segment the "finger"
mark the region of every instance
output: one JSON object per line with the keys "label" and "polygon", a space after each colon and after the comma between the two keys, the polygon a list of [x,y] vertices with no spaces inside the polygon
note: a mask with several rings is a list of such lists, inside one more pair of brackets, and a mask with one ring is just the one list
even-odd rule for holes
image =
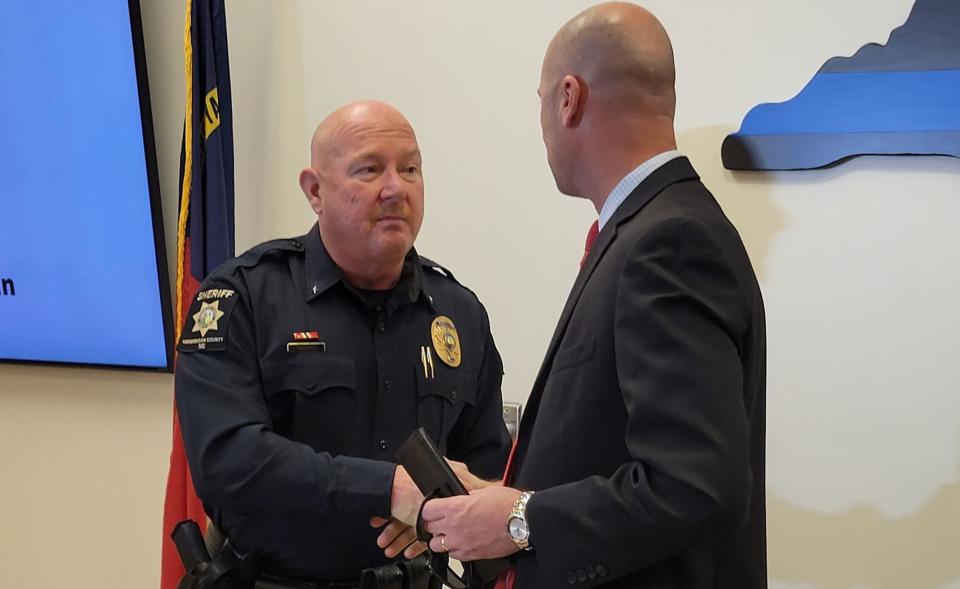
{"label": "finger", "polygon": [[376,528],[381,528],[391,520],[379,516],[375,516],[370,519],[370,523],[371,527]]}
{"label": "finger", "polygon": [[488,485],[481,488],[474,489],[469,491],[469,495],[479,495],[492,494],[499,493],[503,486],[499,484],[491,484],[493,485]]}
{"label": "finger", "polygon": [[417,540],[417,535],[409,528],[399,533],[396,538],[393,539],[383,552],[388,558],[392,558],[402,552]]}
{"label": "finger", "polygon": [[449,498],[439,498],[435,499],[432,499],[424,503],[421,511],[422,519],[426,522],[439,520],[444,518],[448,508],[448,502],[452,500]]}
{"label": "finger", "polygon": [[429,542],[429,547],[432,552],[437,553],[442,553],[447,552],[441,543],[441,536],[437,535],[432,538]]}
{"label": "finger", "polygon": [[428,533],[432,535],[437,535],[442,533],[441,526],[440,520],[436,520],[432,522],[425,522],[423,526]]}
{"label": "finger", "polygon": [[453,460],[447,459],[447,461],[457,477],[469,491],[469,490],[477,487],[478,479],[470,472],[468,467],[464,463]]}
{"label": "finger", "polygon": [[415,533],[409,528],[399,534],[386,548],[384,552],[387,558],[393,558],[405,550],[409,546],[416,541]]}
{"label": "finger", "polygon": [[397,537],[401,535],[405,529],[409,529],[409,527],[402,523],[394,520],[389,523],[383,530],[377,539],[377,546],[383,549],[386,548],[395,541]]}
{"label": "finger", "polygon": [[417,541],[415,541],[407,547],[404,551],[404,558],[409,559],[415,558],[427,550],[427,544]]}

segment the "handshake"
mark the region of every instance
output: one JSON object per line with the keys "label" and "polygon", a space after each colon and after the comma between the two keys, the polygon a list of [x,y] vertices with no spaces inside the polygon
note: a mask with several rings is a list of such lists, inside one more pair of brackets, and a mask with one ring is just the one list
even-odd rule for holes
{"label": "handshake", "polygon": [[[397,453],[403,463],[395,469],[390,497],[390,519],[372,517],[369,525],[382,529],[376,543],[390,559],[402,554],[407,559],[415,558],[429,548],[433,553],[443,553],[462,561],[486,560],[508,556],[519,549],[507,533],[507,520],[520,491],[504,487],[502,481],[486,481],[471,473],[465,464],[447,459],[448,471],[430,441],[420,432],[415,432]],[[429,546],[418,539],[416,530],[418,515],[422,517],[422,531],[430,535]],[[424,504],[423,490],[440,490]],[[450,471],[459,481],[451,480]]]}
{"label": "handshake", "polygon": [[[427,550],[427,545],[417,540],[415,527],[424,496],[404,466],[398,465],[395,471],[391,495],[391,520],[376,516],[370,519],[371,527],[383,529],[376,542],[388,558],[393,558],[402,553],[405,558],[410,559],[415,557]],[[485,481],[472,474],[464,463],[446,459],[447,462],[468,493],[491,486],[500,485],[501,481]]]}

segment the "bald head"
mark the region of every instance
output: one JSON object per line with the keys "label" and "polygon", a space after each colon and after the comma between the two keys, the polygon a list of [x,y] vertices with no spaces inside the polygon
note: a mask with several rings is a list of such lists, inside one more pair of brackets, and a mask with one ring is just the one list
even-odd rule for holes
{"label": "bald head", "polygon": [[672,46],[663,26],[650,12],[636,5],[612,1],[586,9],[564,25],[552,39],[544,58],[539,87],[541,127],[549,165],[561,193],[590,198],[599,211],[607,195],[628,172],[655,155],[676,149],[674,125],[675,103],[675,73]]}
{"label": "bald head", "polygon": [[407,119],[393,106],[384,102],[373,100],[364,100],[349,103],[332,112],[318,125],[312,137],[310,147],[312,168],[321,170],[330,157],[335,157],[341,150],[344,139],[353,135],[382,136],[394,135],[399,136],[407,135],[415,140],[415,134]]}
{"label": "bald head", "polygon": [[565,75],[574,75],[584,80],[592,93],[607,103],[608,108],[673,117],[675,109],[675,73],[672,47],[668,36],[660,22],[648,11],[637,5],[621,2],[612,2],[598,5],[583,11],[564,25],[550,43],[543,63],[543,76],[546,83],[555,84]]}

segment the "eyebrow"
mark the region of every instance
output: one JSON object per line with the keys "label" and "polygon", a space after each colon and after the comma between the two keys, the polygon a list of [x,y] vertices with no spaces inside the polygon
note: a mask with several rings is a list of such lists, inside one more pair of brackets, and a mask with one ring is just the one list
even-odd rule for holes
{"label": "eyebrow", "polygon": [[[380,153],[374,150],[372,151],[368,151],[362,152],[355,157],[352,161],[357,161],[374,158],[380,158]],[[422,159],[422,155],[418,147],[417,149],[410,150],[402,154],[401,159],[409,159],[418,158]]]}

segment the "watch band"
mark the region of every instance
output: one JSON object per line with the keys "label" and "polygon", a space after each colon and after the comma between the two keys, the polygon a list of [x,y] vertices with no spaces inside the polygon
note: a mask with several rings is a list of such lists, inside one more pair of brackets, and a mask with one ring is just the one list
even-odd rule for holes
{"label": "watch band", "polygon": [[516,500],[513,506],[508,522],[508,531],[509,533],[510,522],[516,519],[520,520],[526,529],[526,536],[520,539],[514,538],[511,534],[511,539],[516,543],[518,547],[524,550],[530,550],[530,541],[531,533],[529,523],[526,516],[526,511],[527,503],[534,493],[533,491],[524,491]]}

